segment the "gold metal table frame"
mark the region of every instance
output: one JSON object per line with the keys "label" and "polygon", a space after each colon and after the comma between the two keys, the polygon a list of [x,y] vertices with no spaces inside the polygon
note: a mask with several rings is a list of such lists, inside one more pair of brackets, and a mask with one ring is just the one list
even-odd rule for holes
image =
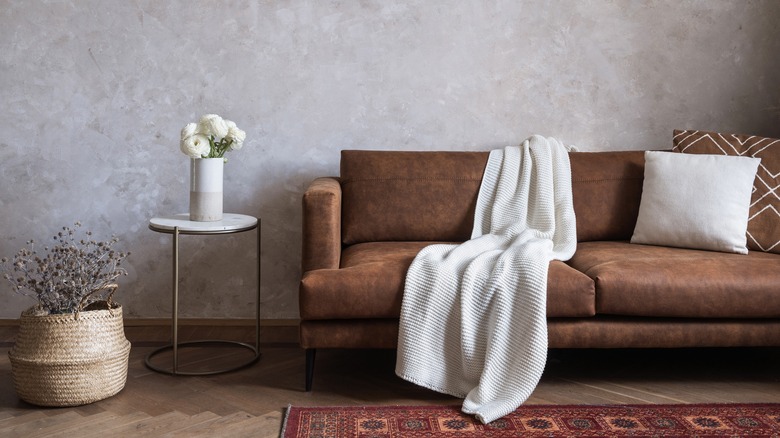
{"label": "gold metal table frame", "polygon": [[[251,216],[238,214],[224,213],[222,221],[212,222],[197,222],[189,221],[189,214],[183,214],[150,219],[149,228],[153,231],[172,235],[172,257],[173,261],[172,282],[172,339],[171,344],[156,349],[146,356],[145,363],[148,368],[155,371],[171,375],[195,376],[212,375],[234,371],[248,366],[258,361],[261,355],[259,348],[260,303],[261,295],[261,219]],[[179,284],[179,235],[219,235],[234,234],[251,231],[256,230],[257,287],[255,317],[255,346],[242,342],[227,340],[199,340],[178,343],[178,306]],[[205,371],[179,371],[178,366],[178,353],[180,348],[203,346],[220,345],[235,346],[253,351],[253,357],[234,366],[227,368]],[[173,360],[171,368],[166,368],[155,365],[150,361],[153,357],[167,350],[173,350]]]}

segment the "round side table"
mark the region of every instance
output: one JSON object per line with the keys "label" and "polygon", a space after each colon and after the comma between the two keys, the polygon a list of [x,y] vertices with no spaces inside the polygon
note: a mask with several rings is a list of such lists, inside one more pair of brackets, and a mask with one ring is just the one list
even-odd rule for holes
{"label": "round side table", "polygon": [[[209,375],[223,373],[240,369],[255,363],[260,358],[259,345],[259,331],[261,275],[260,261],[261,253],[261,221],[256,217],[239,214],[225,213],[222,220],[211,222],[189,221],[189,214],[184,213],[168,216],[152,218],[149,223],[149,228],[153,231],[172,235],[173,250],[172,255],[173,274],[172,287],[172,343],[157,349],[148,354],[145,360],[146,366],[155,371],[173,375]],[[257,290],[255,316],[255,345],[229,340],[201,340],[178,343],[179,251],[179,235],[226,235],[250,231],[256,229],[257,239],[256,245],[257,259]],[[254,354],[250,359],[229,368],[197,372],[183,371],[178,370],[178,353],[180,348],[207,345],[222,345],[235,346],[251,350]],[[172,368],[165,368],[153,364],[151,360],[155,355],[171,349],[173,353]]]}

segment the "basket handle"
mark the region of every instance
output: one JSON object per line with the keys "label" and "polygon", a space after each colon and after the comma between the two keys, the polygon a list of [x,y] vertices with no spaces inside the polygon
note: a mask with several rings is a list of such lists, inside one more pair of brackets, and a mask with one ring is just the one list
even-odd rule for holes
{"label": "basket handle", "polygon": [[109,283],[95,289],[83,297],[82,298],[77,309],[75,313],[75,319],[78,319],[79,314],[83,309],[87,299],[94,294],[100,291],[110,289],[106,302],[108,307],[109,313],[113,315],[112,310],[113,306],[112,297],[116,292],[119,286],[117,283]]}

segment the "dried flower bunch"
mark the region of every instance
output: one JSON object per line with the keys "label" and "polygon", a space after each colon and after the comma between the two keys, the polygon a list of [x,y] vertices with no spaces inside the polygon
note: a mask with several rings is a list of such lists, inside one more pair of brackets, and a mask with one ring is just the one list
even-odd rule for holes
{"label": "dried flower bunch", "polygon": [[246,137],[246,133],[237,127],[235,123],[225,119],[215,114],[208,114],[201,117],[198,123],[189,123],[182,129],[181,134],[180,148],[182,152],[192,158],[224,158],[224,152],[241,149]]}
{"label": "dried flower bunch", "polygon": [[130,253],[115,251],[112,247],[119,240],[115,236],[107,241],[95,241],[90,231],[85,232],[82,239],[77,236],[76,230],[81,227],[81,223],[76,222],[73,228],[65,227],[52,238],[55,242],[53,247],[44,246],[45,255],[38,255],[33,239],[27,242],[28,247],[22,249],[10,260],[4,257],[0,260],[5,279],[9,281],[16,292],[37,299],[40,313],[52,314],[77,312],[94,302],[105,300],[109,301],[116,287],[115,282],[119,276],[128,274],[120,265]]}

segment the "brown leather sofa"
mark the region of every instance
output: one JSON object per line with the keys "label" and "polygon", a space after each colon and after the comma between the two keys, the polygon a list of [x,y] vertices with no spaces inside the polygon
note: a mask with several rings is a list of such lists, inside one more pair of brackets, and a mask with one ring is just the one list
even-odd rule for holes
{"label": "brown leather sofa", "polygon": [[[643,181],[644,155],[642,151],[571,153],[573,199],[577,222],[578,250],[568,262],[553,261],[549,268],[547,305],[549,348],[694,347],[780,346],[780,255],[753,251],[746,255],[645,245],[629,244],[639,210]],[[342,151],[340,177],[317,178],[303,196],[303,237],[302,278],[300,284],[300,344],[307,352],[306,390],[311,389],[316,348],[395,348],[406,271],[420,248],[433,243],[464,241],[470,237],[476,200],[488,152],[417,152]]]}

